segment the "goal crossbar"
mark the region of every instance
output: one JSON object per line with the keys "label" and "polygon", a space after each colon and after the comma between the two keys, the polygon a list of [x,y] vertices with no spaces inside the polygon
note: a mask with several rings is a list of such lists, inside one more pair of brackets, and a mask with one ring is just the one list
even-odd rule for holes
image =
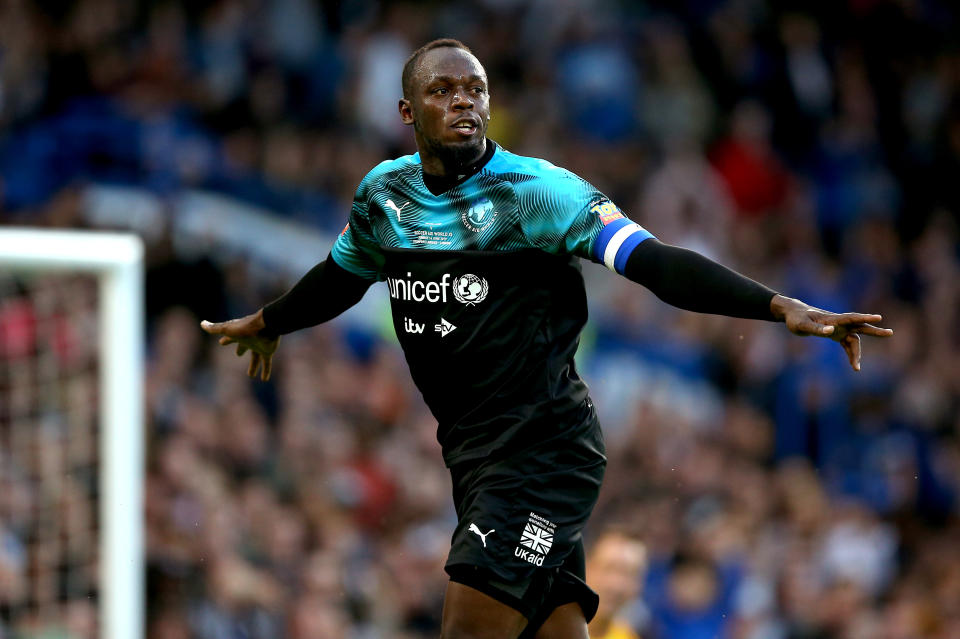
{"label": "goal crossbar", "polygon": [[144,571],[143,493],[144,461],[144,396],[143,392],[144,290],[143,243],[135,234],[0,227],[0,271],[91,273],[98,277],[100,298],[99,327],[100,446],[102,468],[100,474],[100,561],[99,598],[101,639],[141,639],[144,635],[145,576]]}

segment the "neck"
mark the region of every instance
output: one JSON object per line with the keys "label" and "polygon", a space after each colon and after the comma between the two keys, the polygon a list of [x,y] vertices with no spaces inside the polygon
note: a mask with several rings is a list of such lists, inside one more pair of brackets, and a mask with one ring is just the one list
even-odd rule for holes
{"label": "neck", "polygon": [[417,135],[416,140],[424,173],[439,177],[455,176],[459,172],[482,158],[487,151],[487,142],[484,137],[478,145],[469,147],[447,147],[440,145],[434,145]]}
{"label": "neck", "polygon": [[[451,172],[432,173],[427,166],[423,166],[423,158],[421,154],[422,174],[424,184],[433,195],[440,195],[480,172],[496,151],[496,144],[485,139],[485,151],[477,158],[465,163],[458,162]],[[446,163],[441,166],[448,166]]]}

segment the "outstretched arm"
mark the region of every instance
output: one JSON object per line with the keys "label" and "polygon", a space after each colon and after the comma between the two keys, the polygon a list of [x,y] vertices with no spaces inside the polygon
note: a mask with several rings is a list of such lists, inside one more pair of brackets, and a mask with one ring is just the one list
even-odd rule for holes
{"label": "outstretched arm", "polygon": [[854,370],[860,370],[861,345],[859,339],[860,334],[886,337],[893,334],[893,330],[875,327],[869,322],[880,322],[881,315],[853,313],[833,313],[813,307],[799,300],[784,297],[769,288],[690,250],[661,243],[654,238],[648,238],[638,244],[631,252],[622,272],[626,277],[647,287],[665,302],[687,310],[753,319],[760,319],[785,322],[790,331],[797,335],[827,337],[841,343]]}
{"label": "outstretched arm", "polygon": [[278,336],[323,323],[337,316],[360,301],[372,282],[353,274],[339,266],[333,258],[329,257],[315,266],[288,292],[263,308],[266,335]]}
{"label": "outstretched arm", "polygon": [[630,254],[623,271],[626,277],[648,288],[663,301],[686,310],[745,318],[776,321],[769,304],[777,293],[767,287],[709,259],[691,250],[662,243],[654,238],[649,238],[637,245]]}
{"label": "outstretched arm", "polygon": [[210,334],[221,335],[219,342],[222,346],[237,343],[237,355],[241,356],[249,350],[251,358],[248,368],[248,376],[255,377],[260,370],[261,379],[268,380],[272,371],[272,357],[278,346],[280,336],[304,328],[330,320],[358,302],[372,283],[341,268],[329,257],[310,270],[287,293],[251,315],[219,323],[201,322],[201,327]]}

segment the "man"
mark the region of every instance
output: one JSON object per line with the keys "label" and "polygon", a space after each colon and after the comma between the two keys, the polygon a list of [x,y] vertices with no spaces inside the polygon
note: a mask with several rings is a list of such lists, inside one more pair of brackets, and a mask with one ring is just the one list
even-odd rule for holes
{"label": "man", "polygon": [[614,529],[603,531],[594,544],[586,564],[587,581],[600,597],[596,614],[589,624],[590,636],[594,639],[640,639],[626,620],[617,617],[622,608],[638,596],[646,564],[646,548],[639,539],[625,532]]}
{"label": "man", "polygon": [[593,259],[644,285],[667,302],[691,310],[783,322],[796,334],[829,337],[842,343],[853,367],[859,369],[859,333],[882,336],[892,332],[869,325],[881,316],[829,313],[780,295],[693,252],[660,243],[587,182],[545,161],[513,155],[485,137],[490,116],[487,78],[482,65],[461,42],[445,39],[431,42],[415,52],[404,66],[399,110],[402,121],[413,127],[419,153],[377,165],[359,185],[348,222],[327,259],[312,269],[288,293],[251,316],[202,327],[251,356],[248,373],[268,378],[279,335],[331,319],[357,302],[373,281],[387,280],[396,330],[413,378],[438,422],[438,438],[452,476],[458,519],[446,568],[449,575],[441,629],[443,639],[575,639],[587,636],[587,624],[597,608],[597,595],[585,585],[581,531],[596,500],[606,461],[596,412],[572,361],[588,310],[578,258]]}

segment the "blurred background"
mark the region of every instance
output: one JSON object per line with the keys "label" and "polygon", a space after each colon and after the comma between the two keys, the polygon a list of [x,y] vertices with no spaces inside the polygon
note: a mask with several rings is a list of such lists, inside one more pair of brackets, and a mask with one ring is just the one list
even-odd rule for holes
{"label": "blurred background", "polygon": [[[958,8],[946,0],[771,2],[761,0],[609,1],[484,0],[463,4],[294,0],[48,1],[0,1],[0,224],[134,230],[147,242],[148,371],[147,578],[148,639],[418,639],[437,636],[445,575],[442,570],[455,517],[432,418],[408,378],[380,285],[342,319],[283,339],[270,383],[252,382],[234,354],[200,332],[198,322],[246,315],[281,293],[327,252],[346,218],[356,184],[376,162],[414,151],[411,131],[399,123],[400,70],[409,52],[435,36],[462,38],[486,66],[492,89],[491,137],[513,152],[546,158],[591,181],[663,241],[691,247],[781,291],[827,309],[880,312],[895,338],[864,341],[863,372],[854,375],[836,343],[793,337],[780,325],[679,312],[605,269],[585,264],[592,314],[578,356],[604,423],[610,460],[602,495],[585,537],[590,547],[608,529],[639,543],[593,564],[593,580],[621,626],[647,639],[947,639],[960,637],[960,56]],[[74,424],[94,421],[96,288],[88,280],[42,280],[26,286],[6,278],[0,299],[0,388],[0,439],[0,637],[94,638],[97,558],[88,556],[95,449],[89,436],[58,443]],[[54,408],[43,408],[51,380],[65,383]],[[629,567],[618,583],[595,571]]]}

